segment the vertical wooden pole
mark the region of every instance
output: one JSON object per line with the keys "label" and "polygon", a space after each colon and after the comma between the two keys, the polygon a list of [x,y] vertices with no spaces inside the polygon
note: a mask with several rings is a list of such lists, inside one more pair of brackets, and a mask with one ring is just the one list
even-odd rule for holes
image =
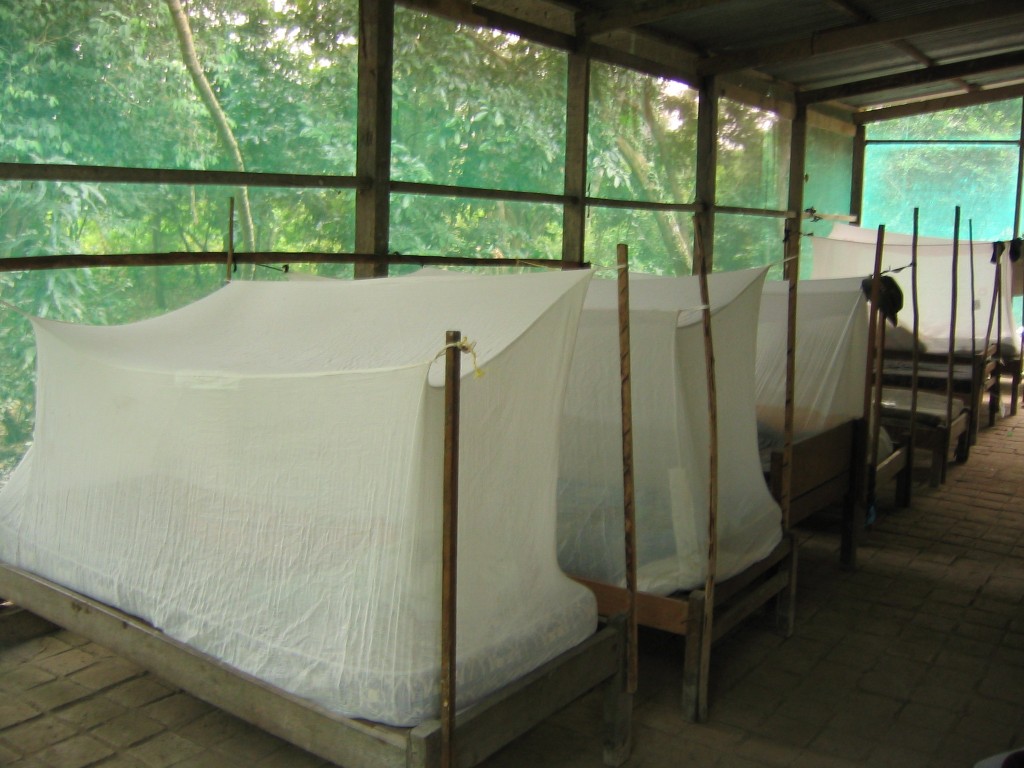
{"label": "vertical wooden pole", "polygon": [[229,211],[228,234],[226,272],[226,282],[231,282],[234,265],[234,201],[234,197],[229,197]]}
{"label": "vertical wooden pole", "polygon": [[[356,174],[361,181],[356,193],[356,220],[355,247],[357,252],[384,256],[388,253],[390,202],[390,154],[392,130],[392,84],[393,76],[394,0],[359,0],[358,80],[357,85],[358,100],[356,150]],[[387,262],[382,260],[370,264],[355,263],[355,277],[387,276]]]}
{"label": "vertical wooden pole", "polygon": [[1011,238],[1020,235],[1022,208],[1022,194],[1024,194],[1024,101],[1022,101],[1021,110],[1021,127],[1018,146],[1018,158],[1017,173],[1015,191],[1015,201],[1013,227],[1011,234]]}
{"label": "vertical wooden pole", "polygon": [[626,684],[628,693],[635,693],[637,688],[638,646],[638,633],[636,609],[637,578],[636,561],[635,500],[632,426],[631,362],[629,306],[628,246],[620,243],[617,247],[619,340],[622,422],[622,459],[624,498],[624,534],[626,581],[628,596],[627,627],[627,669]]}
{"label": "vertical wooden pole", "polygon": [[786,372],[784,410],[783,468],[781,482],[780,504],[784,529],[789,531],[792,481],[792,450],[795,403],[797,300],[800,262],[804,180],[806,163],[807,121],[807,106],[798,102],[792,125],[790,157],[788,206],[793,215],[786,223],[784,275],[788,282]]}
{"label": "vertical wooden pole", "polygon": [[[700,207],[695,215],[694,248],[695,256],[691,271],[698,275],[700,259],[704,261],[708,270],[712,270],[714,243],[716,198],[718,119],[718,88],[714,77],[708,77],[702,81],[698,95],[698,110],[696,160],[696,202]],[[697,254],[699,249],[704,255]]]}
{"label": "vertical wooden pole", "polygon": [[918,270],[919,209],[915,207],[913,214],[911,277],[912,322],[912,358],[910,424],[908,442],[907,460],[910,465],[909,473],[913,472],[913,463],[914,449],[916,437],[918,393],[919,360],[920,352],[918,344],[920,331],[920,317],[918,287]]}
{"label": "vertical wooden pole", "polygon": [[[947,429],[951,426],[953,406],[955,338],[957,322],[958,281],[959,247],[959,235],[961,210],[959,205],[955,209],[952,251],[951,278],[951,307],[947,367],[946,396],[946,424]],[[977,415],[972,414],[972,419]]]}
{"label": "vertical wooden pole", "polygon": [[976,354],[976,341],[977,337],[976,330],[976,307],[975,262],[973,232],[973,219],[968,219],[969,245],[970,288],[971,324],[971,356],[973,361]]}
{"label": "vertical wooden pole", "polygon": [[865,172],[866,140],[865,126],[861,124],[856,127],[853,150],[852,162],[851,193],[850,208],[852,215],[856,217],[856,223],[860,225],[862,215],[864,178]]}
{"label": "vertical wooden pole", "polygon": [[457,575],[459,449],[461,350],[458,346],[462,335],[457,331],[447,331],[446,346],[444,438],[444,470],[442,500],[443,507],[441,659],[441,768],[453,768],[455,757],[454,751],[456,700],[456,657]]}
{"label": "vertical wooden pole", "polygon": [[711,321],[712,317],[708,284],[708,273],[710,269],[704,246],[706,242],[704,229],[698,225],[698,271],[701,299],[703,305],[702,316],[709,423],[708,534],[707,569],[704,591],[703,615],[701,624],[699,677],[697,693],[697,721],[706,720],[708,704],[708,693],[715,599],[715,577],[717,566],[718,458],[718,443],[717,394],[715,371],[715,361]]}
{"label": "vertical wooden pole", "polygon": [[877,231],[876,246],[872,277],[869,312],[868,347],[868,354],[863,404],[863,412],[865,420],[870,413],[873,388],[876,375],[881,376],[882,371],[876,371],[877,343],[878,306],[880,295],[880,282],[882,258],[884,246],[885,225],[879,225]]}
{"label": "vertical wooden pole", "polygon": [[563,227],[562,260],[580,263],[584,260],[586,208],[587,162],[587,147],[589,116],[590,57],[579,53],[570,53],[568,59],[568,87],[567,100],[564,193],[568,199],[563,208]]}

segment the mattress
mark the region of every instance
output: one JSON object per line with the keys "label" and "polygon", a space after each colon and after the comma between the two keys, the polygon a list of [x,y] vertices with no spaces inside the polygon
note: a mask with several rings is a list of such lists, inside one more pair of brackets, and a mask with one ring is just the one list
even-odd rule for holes
{"label": "mattress", "polygon": [[[437,716],[440,706],[440,605],[429,601],[397,600],[390,606],[378,606],[378,614],[391,619],[374,634],[392,633],[401,647],[398,659],[432,659],[422,666],[379,665],[345,634],[346,624],[361,615],[355,594],[371,590],[352,581],[355,571],[367,585],[381,572],[397,573],[396,562],[410,555],[399,538],[369,530],[373,522],[366,519],[367,536],[348,542],[353,550],[373,548],[363,553],[344,551],[345,542],[333,539],[333,531],[303,532],[305,538],[320,537],[339,552],[332,565],[312,573],[294,559],[285,569],[275,556],[254,555],[266,524],[248,522],[244,503],[229,505],[215,492],[168,481],[163,485],[171,502],[188,500],[188,508],[204,510],[177,528],[165,527],[165,520],[145,515],[176,559],[197,564],[196,572],[208,573],[202,564],[216,558],[221,579],[217,590],[204,589],[184,566],[172,590],[162,579],[124,578],[124,573],[145,573],[148,566],[128,553],[102,567],[74,557],[56,536],[24,536],[30,527],[0,514],[0,561],[23,568],[146,621],[173,638],[249,674],[340,714],[396,725],[414,725]],[[458,708],[468,705],[587,639],[597,628],[596,602],[591,592],[571,583],[535,598],[548,609],[536,612],[511,631],[473,633],[482,641],[460,646],[456,668]],[[246,553],[233,559],[223,543],[237,540]],[[126,498],[140,498],[129,483],[116,490]],[[19,493],[18,473],[17,469],[6,493]],[[440,574],[440,562],[424,564],[427,573]],[[107,521],[95,521],[96,536],[107,529]],[[265,533],[281,537],[284,526]],[[161,563],[150,563],[147,570],[157,571]],[[355,637],[367,635],[364,625]]]}
{"label": "mattress", "polygon": [[[947,412],[947,400],[945,396],[937,393],[918,390],[917,417],[919,422],[931,426],[940,426],[946,424]],[[911,392],[905,389],[884,387],[882,393],[881,411],[883,416],[908,417],[911,406]],[[962,399],[954,397],[952,401],[952,414],[954,418],[968,408]]]}

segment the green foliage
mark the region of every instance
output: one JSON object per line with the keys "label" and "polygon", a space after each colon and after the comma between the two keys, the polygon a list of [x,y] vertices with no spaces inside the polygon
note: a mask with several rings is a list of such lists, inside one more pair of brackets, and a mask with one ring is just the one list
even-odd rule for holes
{"label": "green foliage", "polygon": [[[629,70],[596,63],[592,64],[588,164],[588,195],[616,200],[688,203],[694,200],[697,102],[695,91],[673,82],[647,76]],[[692,267],[692,213],[633,209],[593,208],[588,215],[586,259],[595,264],[614,264],[617,242],[629,243],[632,268],[663,274],[689,274]]]}
{"label": "green foliage", "polygon": [[[165,0],[0,0],[0,162],[193,169],[235,169],[239,164],[188,73]],[[567,54],[512,36],[464,26],[399,7],[396,12],[391,173],[398,180],[560,195],[565,177]],[[248,171],[352,176],[355,172],[357,87],[357,0],[189,0],[185,3],[197,56]],[[0,182],[0,258],[53,254],[222,250],[227,245],[228,201],[242,190],[204,186]],[[696,92],[675,83],[595,62],[592,72],[587,195],[619,201],[689,203],[695,199]],[[392,195],[390,251],[519,258],[557,258],[561,255],[562,209],[549,203],[491,201],[467,193],[448,197]],[[220,267],[80,270],[49,274],[0,273],[0,297],[29,313],[79,322],[121,323],[173,309],[214,289],[224,278]],[[723,100],[720,109],[718,203],[748,207],[783,208],[788,137],[785,123],[768,113]],[[345,190],[255,188],[247,190],[256,249],[278,251],[351,251],[354,247],[355,193]],[[585,257],[598,265],[613,261],[617,242],[629,243],[633,268],[669,275],[691,272],[692,213],[594,206],[588,214]],[[6,352],[0,360],[2,468],[16,458],[31,434],[33,347],[29,324],[14,312],[0,313],[0,337]],[[716,231],[717,268],[732,268],[777,260],[782,250],[778,219],[724,215]],[[304,271],[349,277],[351,266],[305,266]],[[246,268],[245,275],[278,280],[281,274]]]}

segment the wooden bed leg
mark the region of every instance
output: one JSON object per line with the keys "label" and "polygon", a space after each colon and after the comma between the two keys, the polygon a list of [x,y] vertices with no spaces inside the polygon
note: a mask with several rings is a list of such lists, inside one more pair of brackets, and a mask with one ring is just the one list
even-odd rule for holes
{"label": "wooden bed leg", "polygon": [[864,504],[854,499],[848,499],[844,502],[842,523],[840,561],[842,567],[847,570],[852,570],[856,569],[857,550],[866,522],[866,510]]}
{"label": "wooden bed leg", "polygon": [[788,638],[792,636],[795,624],[798,549],[795,537],[789,534],[791,549],[787,560],[778,566],[788,568],[789,576],[786,588],[779,593],[776,598],[776,623],[778,630],[784,637]]}
{"label": "wooden bed leg", "polygon": [[929,477],[929,486],[935,488],[939,486],[944,479],[946,458],[943,446],[947,441],[940,438],[938,441],[940,445],[933,449]]}
{"label": "wooden bed leg", "polygon": [[686,635],[682,693],[682,707],[684,716],[692,722],[704,722],[707,717],[707,698],[708,670],[702,668],[702,658],[703,622],[705,598],[705,591],[697,589],[690,592],[688,600],[688,613],[690,620]]}
{"label": "wooden bed leg", "polygon": [[907,466],[900,471],[896,478],[896,495],[895,497],[896,505],[901,508],[907,508],[911,506],[912,497],[913,448],[908,452],[907,461]]}
{"label": "wooden bed leg", "polygon": [[[628,689],[628,670],[629,658],[623,651],[618,673],[606,683],[603,710],[604,732],[603,760],[605,765],[615,768],[624,765],[631,755],[632,745],[632,714],[633,696]],[[623,617],[619,616],[613,619],[622,631],[622,642],[625,647],[627,627]]]}

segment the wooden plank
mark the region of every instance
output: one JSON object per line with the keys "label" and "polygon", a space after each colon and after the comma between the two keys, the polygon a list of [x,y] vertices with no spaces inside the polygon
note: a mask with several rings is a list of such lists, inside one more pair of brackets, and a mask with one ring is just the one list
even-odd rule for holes
{"label": "wooden plank", "polygon": [[791,525],[795,526],[811,515],[833,505],[839,505],[845,502],[849,493],[850,485],[850,475],[848,474],[832,478],[798,496],[794,497],[791,504]]}
{"label": "wooden plank", "polygon": [[742,592],[743,590],[781,562],[789,558],[795,550],[791,534],[784,534],[782,539],[769,555],[745,569],[740,573],[726,580],[717,583],[717,587],[720,603],[726,603]]}
{"label": "wooden plank", "polygon": [[[691,624],[688,605],[685,600],[674,596],[660,596],[639,592],[636,597],[637,622],[643,626],[662,630],[679,635],[685,635],[689,630]],[[628,592],[622,587],[574,576],[575,580],[591,589],[597,598],[599,615],[612,616],[625,613],[628,607]]]}
{"label": "wooden plank", "polygon": [[[236,252],[232,256],[234,263],[271,264],[367,263],[385,265],[398,264],[424,266],[433,265],[479,266],[499,268],[536,267],[560,269],[573,269],[590,266],[585,263],[548,259],[503,259],[455,256],[329,252],[292,252],[270,251]],[[134,253],[120,254],[72,254],[48,256],[0,258],[0,272],[32,271],[81,268],[196,265],[201,264],[224,264],[228,255],[225,250],[196,252]]]}
{"label": "wooden plank", "polygon": [[468,199],[497,200],[512,202],[531,202],[561,205],[568,199],[566,194],[536,192],[466,186],[446,185],[431,183],[403,181],[394,180],[389,182],[390,192],[398,193]]}
{"label": "wooden plank", "polygon": [[[855,422],[851,420],[843,422],[825,431],[797,442],[793,444],[792,463],[793,467],[791,493],[793,499],[803,496],[826,482],[839,477],[848,477],[852,469]],[[776,451],[772,455],[772,484],[774,490],[778,483],[781,470],[782,457],[780,452]]]}
{"label": "wooden plank", "polygon": [[60,164],[0,163],[0,180],[54,181],[77,183],[115,183],[202,186],[343,189],[358,189],[367,183],[355,176],[349,176],[207,170],[194,170]]}
{"label": "wooden plank", "polygon": [[718,611],[711,639],[716,642],[730,632],[744,620],[775,596],[786,590],[790,583],[790,575],[788,569],[783,569],[766,580],[750,590],[746,591],[723,610]]}

